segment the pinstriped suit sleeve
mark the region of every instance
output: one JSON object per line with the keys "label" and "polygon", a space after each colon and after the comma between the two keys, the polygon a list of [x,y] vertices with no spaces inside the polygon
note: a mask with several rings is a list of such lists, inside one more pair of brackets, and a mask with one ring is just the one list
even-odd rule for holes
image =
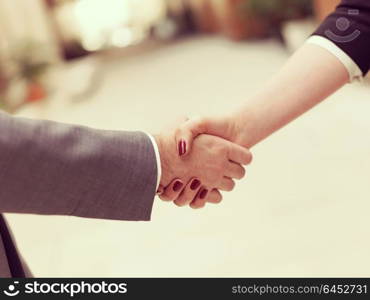
{"label": "pinstriped suit sleeve", "polygon": [[0,193],[0,212],[66,215],[95,218],[122,220],[149,220],[155,195],[157,179],[157,167],[155,154],[151,140],[145,133],[100,130],[48,121],[39,121],[13,117],[4,113],[0,113],[0,180],[1,184]]}

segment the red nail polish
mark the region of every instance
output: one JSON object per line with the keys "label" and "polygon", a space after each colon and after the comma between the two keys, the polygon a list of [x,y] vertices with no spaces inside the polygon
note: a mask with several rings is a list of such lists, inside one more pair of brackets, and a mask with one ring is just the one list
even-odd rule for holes
{"label": "red nail polish", "polygon": [[191,190],[195,190],[198,189],[201,183],[198,179],[194,179],[190,186]]}
{"label": "red nail polish", "polygon": [[208,194],[208,190],[207,189],[203,189],[200,194],[199,196],[201,200],[202,199],[206,198],[207,194]]}
{"label": "red nail polish", "polygon": [[177,192],[178,191],[183,187],[183,183],[179,181],[176,181],[173,186],[173,191]]}
{"label": "red nail polish", "polygon": [[183,139],[183,153],[184,155],[187,151],[187,146],[185,141]]}
{"label": "red nail polish", "polygon": [[184,140],[180,140],[178,148],[179,152],[180,157],[181,156],[185,154],[186,152],[186,142]]}

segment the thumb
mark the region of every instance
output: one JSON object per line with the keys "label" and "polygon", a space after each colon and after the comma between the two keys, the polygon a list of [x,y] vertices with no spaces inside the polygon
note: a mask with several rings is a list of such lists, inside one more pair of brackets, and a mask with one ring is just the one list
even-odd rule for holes
{"label": "thumb", "polygon": [[180,125],[177,129],[175,133],[175,138],[178,152],[179,156],[183,157],[190,153],[192,148],[193,140],[199,135],[204,133],[208,133],[207,130],[208,119],[200,117],[195,117],[197,118],[190,119]]}

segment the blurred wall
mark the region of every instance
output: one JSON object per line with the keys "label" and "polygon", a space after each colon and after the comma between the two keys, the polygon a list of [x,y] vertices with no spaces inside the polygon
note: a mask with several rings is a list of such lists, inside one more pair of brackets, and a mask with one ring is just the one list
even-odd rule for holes
{"label": "blurred wall", "polygon": [[165,12],[165,0],[75,0],[77,1],[67,2],[55,8],[55,16],[60,32],[63,43],[67,44],[77,40],[82,42],[83,47],[91,52],[103,48],[105,44],[109,43],[113,40],[119,39],[124,40],[127,33],[126,29],[134,30],[137,35],[145,35],[153,24],[164,16]]}
{"label": "blurred wall", "polygon": [[59,52],[56,37],[53,32],[52,26],[46,6],[42,0],[0,0],[0,42],[3,47],[0,48],[2,52],[7,51],[7,45],[17,44],[19,42],[32,41],[38,43],[48,45],[48,54],[50,60],[59,60]]}

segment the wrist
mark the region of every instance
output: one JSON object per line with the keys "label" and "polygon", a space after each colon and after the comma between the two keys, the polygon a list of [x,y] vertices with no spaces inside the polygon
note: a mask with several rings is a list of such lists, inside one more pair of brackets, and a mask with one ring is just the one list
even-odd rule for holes
{"label": "wrist", "polygon": [[253,107],[246,107],[236,111],[227,117],[227,122],[231,124],[231,129],[234,133],[235,139],[232,141],[244,147],[249,148],[255,145],[258,141],[258,136],[259,130],[258,128],[257,117]]}
{"label": "wrist", "polygon": [[169,148],[163,135],[157,134],[159,135],[153,135],[154,138],[157,144],[159,153],[160,155],[160,162],[162,173],[161,171],[160,185],[167,186],[173,178],[171,176],[172,172],[171,171],[170,156],[169,158],[170,153]]}

